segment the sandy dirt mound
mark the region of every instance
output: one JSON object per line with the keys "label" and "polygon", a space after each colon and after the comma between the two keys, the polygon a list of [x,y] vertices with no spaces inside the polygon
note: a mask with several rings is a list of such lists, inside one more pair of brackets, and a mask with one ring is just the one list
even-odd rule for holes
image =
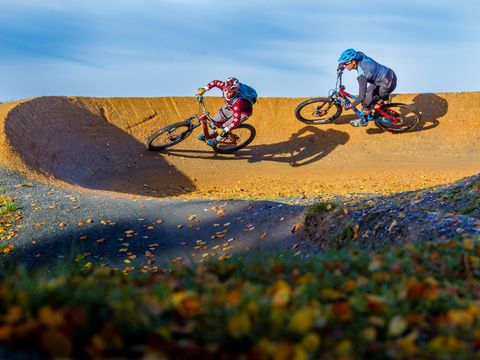
{"label": "sandy dirt mound", "polygon": [[[281,196],[300,193],[311,194],[330,192],[369,192],[388,193],[394,191],[409,190],[451,182],[480,172],[479,130],[480,114],[480,93],[439,93],[395,96],[395,101],[413,104],[423,115],[423,123],[419,131],[403,134],[393,134],[381,131],[371,124],[368,128],[353,128],[347,123],[352,117],[351,113],[341,116],[334,124],[307,126],[294,118],[294,109],[302,99],[280,98],[260,98],[255,108],[253,117],[248,121],[257,128],[257,137],[248,147],[234,155],[219,155],[197,140],[198,129],[186,140],[165,153],[148,153],[144,144],[147,136],[162,126],[182,120],[198,110],[195,99],[182,97],[150,98],[116,98],[42,97],[0,105],[1,128],[0,135],[0,165],[43,180],[87,189],[159,196],[174,195],[203,196]],[[222,105],[220,98],[207,98],[207,105],[213,113]]]}

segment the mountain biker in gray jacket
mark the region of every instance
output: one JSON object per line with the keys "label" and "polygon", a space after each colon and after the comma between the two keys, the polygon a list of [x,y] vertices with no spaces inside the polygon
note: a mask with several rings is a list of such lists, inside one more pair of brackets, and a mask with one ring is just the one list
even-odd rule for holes
{"label": "mountain biker in gray jacket", "polygon": [[[344,68],[350,71],[356,68],[357,72],[357,78],[359,85],[359,93],[356,99],[353,103],[345,105],[345,111],[362,103],[364,114],[368,113],[375,104],[374,99],[383,99],[393,92],[397,84],[397,78],[393,70],[380,64],[364,54],[363,52],[358,52],[353,49],[346,49],[340,56],[338,60],[339,66]],[[365,118],[360,118],[350,122],[352,126],[366,126],[368,123]]]}

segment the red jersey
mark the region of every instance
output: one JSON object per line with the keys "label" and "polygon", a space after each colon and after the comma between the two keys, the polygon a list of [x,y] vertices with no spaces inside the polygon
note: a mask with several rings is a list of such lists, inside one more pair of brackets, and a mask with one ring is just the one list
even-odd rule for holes
{"label": "red jersey", "polygon": [[[249,100],[243,98],[237,97],[231,98],[233,99],[228,99],[223,96],[226,104],[232,110],[233,114],[233,119],[231,124],[228,130],[230,130],[234,128],[240,124],[242,113],[248,116],[252,116],[253,109],[252,105]],[[222,90],[223,95],[223,90],[225,83],[219,80],[214,80],[206,85],[207,91],[214,87]]]}

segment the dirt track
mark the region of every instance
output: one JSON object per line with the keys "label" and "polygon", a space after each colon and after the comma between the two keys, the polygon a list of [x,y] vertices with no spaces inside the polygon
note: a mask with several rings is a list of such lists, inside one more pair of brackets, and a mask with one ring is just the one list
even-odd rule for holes
{"label": "dirt track", "polygon": [[[303,193],[309,194],[324,193],[371,192],[386,193],[447,183],[480,172],[479,130],[480,114],[480,93],[440,93],[440,94],[397,95],[395,101],[411,103],[422,113],[424,123],[419,131],[403,134],[383,133],[371,124],[368,128],[353,128],[347,123],[352,117],[350,112],[339,118],[335,124],[308,126],[297,121],[293,114],[295,107],[302,99],[278,98],[261,98],[255,108],[253,117],[248,121],[257,128],[257,136],[252,144],[235,155],[218,155],[196,139],[197,132],[167,153],[151,153],[146,150],[144,140],[153,131],[167,124],[179,121],[199,110],[194,98],[175,97],[161,98],[112,98],[42,97],[1,105],[0,165],[47,182],[96,190],[160,196],[175,195],[198,196],[281,196]],[[220,98],[207,98],[207,104],[213,113],[221,104]]]}

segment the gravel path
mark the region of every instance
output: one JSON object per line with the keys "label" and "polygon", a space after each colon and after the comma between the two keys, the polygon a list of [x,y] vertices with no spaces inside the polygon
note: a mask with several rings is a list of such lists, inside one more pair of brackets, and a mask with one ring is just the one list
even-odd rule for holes
{"label": "gravel path", "polygon": [[54,264],[73,258],[81,259],[82,263],[94,262],[120,268],[139,267],[151,268],[176,262],[203,261],[211,257],[219,258],[236,254],[262,254],[266,252],[290,252],[297,255],[308,254],[313,247],[302,239],[300,232],[291,232],[295,225],[303,222],[302,212],[305,206],[272,201],[176,200],[149,198],[134,196],[112,196],[70,191],[32,181],[3,168],[0,172],[0,184],[6,196],[14,197],[16,204],[21,207],[23,219],[17,231],[19,235],[13,239],[15,250],[4,258],[26,263],[30,267],[41,264]]}
{"label": "gravel path", "polygon": [[[21,211],[23,218],[13,241],[15,248],[12,253],[4,256],[3,260],[26,263],[30,267],[42,264],[53,265],[75,259],[83,264],[100,263],[121,269],[142,268],[149,270],[175,263],[200,262],[210,258],[224,258],[234,255],[251,256],[289,253],[296,256],[307,256],[329,246],[348,246],[353,242],[362,247],[397,245],[410,241],[443,240],[480,234],[480,175],[468,178],[453,184],[434,188],[396,194],[388,197],[371,195],[327,196],[311,198],[301,197],[281,201],[209,200],[175,200],[123,195],[112,195],[87,192],[74,192],[32,181],[13,172],[0,169],[0,186],[5,194],[14,198]],[[341,211],[324,211],[308,217],[304,226],[304,211],[307,205],[321,202],[333,202],[341,205]]]}

